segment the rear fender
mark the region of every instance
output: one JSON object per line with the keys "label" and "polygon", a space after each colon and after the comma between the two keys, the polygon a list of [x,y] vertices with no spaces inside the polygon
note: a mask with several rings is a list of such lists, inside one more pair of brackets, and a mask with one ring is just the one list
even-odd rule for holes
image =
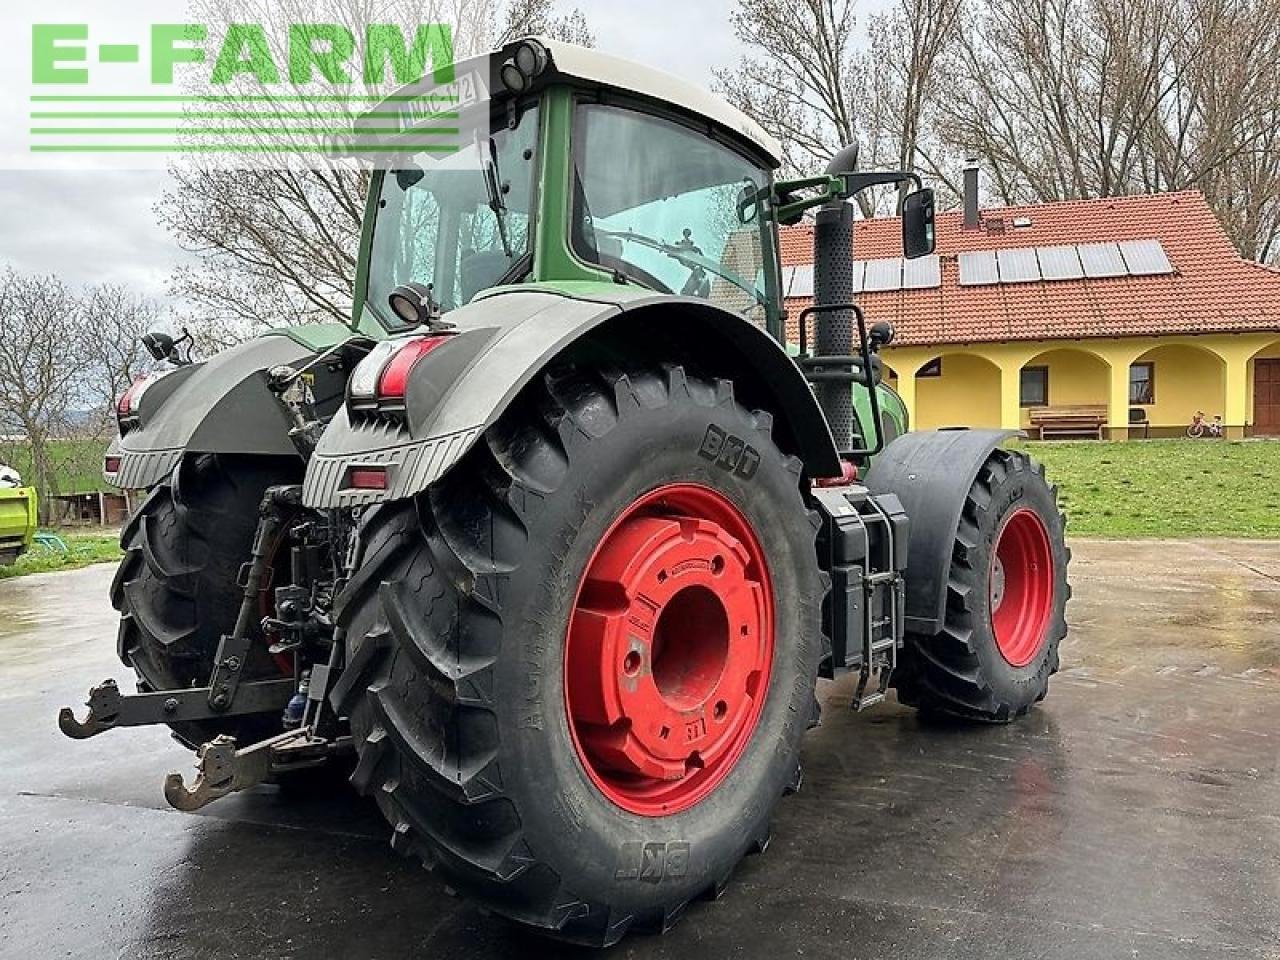
{"label": "rear fender", "polygon": [[[299,456],[288,435],[292,425],[287,412],[267,384],[267,371],[278,365],[301,365],[315,356],[317,351],[292,337],[269,335],[233,347],[200,364],[176,369],[147,389],[138,412],[138,425],[113,442],[106,458],[118,469],[103,474],[108,483],[121,488],[148,488],[168,478],[185,453],[229,453],[271,456]],[[336,404],[342,396],[343,379],[318,368],[315,392],[320,403]]]}
{"label": "rear fender", "polygon": [[[741,402],[768,410],[775,415],[775,435],[783,449],[800,457],[813,477],[839,475],[839,458],[824,418],[801,372],[776,341],[737,314],[696,299],[652,295],[619,286],[618,291],[576,296],[543,288],[506,289],[448,314],[460,333],[455,341],[429,354],[415,366],[406,389],[406,422],[400,423],[353,413],[344,407],[330,425],[310,463],[305,488],[306,504],[319,508],[352,507],[407,498],[425,490],[456,464],[541,370],[585,340],[625,354],[667,341],[670,347],[657,347],[658,354],[695,363],[702,374],[733,379]],[[347,486],[353,467],[378,466],[387,471],[386,491],[352,490]]]}
{"label": "rear fender", "polygon": [[895,494],[902,503],[910,520],[905,602],[906,631],[930,636],[940,631],[944,621],[947,584],[955,539],[966,498],[984,463],[1005,439],[1024,434],[1010,430],[948,430],[911,433],[894,440],[875,460],[864,482],[874,494]]}

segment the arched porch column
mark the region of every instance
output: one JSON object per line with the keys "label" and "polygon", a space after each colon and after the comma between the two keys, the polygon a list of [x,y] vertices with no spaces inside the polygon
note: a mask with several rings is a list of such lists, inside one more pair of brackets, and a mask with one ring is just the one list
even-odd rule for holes
{"label": "arched porch column", "polygon": [[1144,348],[1125,344],[1106,344],[1096,348],[1097,353],[1105,359],[1109,366],[1108,415],[1108,435],[1111,440],[1127,440],[1129,436],[1130,382],[1130,369],[1135,360],[1142,354]]}

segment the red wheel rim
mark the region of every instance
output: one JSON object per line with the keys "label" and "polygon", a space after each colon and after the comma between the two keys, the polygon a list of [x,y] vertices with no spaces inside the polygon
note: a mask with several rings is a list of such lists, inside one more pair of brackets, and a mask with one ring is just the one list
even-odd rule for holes
{"label": "red wheel rim", "polygon": [[1007,517],[997,539],[989,578],[991,619],[998,650],[1013,667],[1024,667],[1034,661],[1046,643],[1054,599],[1054,561],[1049,533],[1041,518],[1030,508],[1019,508]]}
{"label": "red wheel rim", "polygon": [[774,653],[774,618],[771,583],[762,548],[745,516],[723,494],[702,485],[680,484],[661,487],[637,499],[610,526],[589,561],[575,597],[566,638],[564,684],[567,713],[576,752],[593,784],[615,805],[636,814],[655,817],[675,814],[699,803],[721,783],[741,757],[761,716]]}

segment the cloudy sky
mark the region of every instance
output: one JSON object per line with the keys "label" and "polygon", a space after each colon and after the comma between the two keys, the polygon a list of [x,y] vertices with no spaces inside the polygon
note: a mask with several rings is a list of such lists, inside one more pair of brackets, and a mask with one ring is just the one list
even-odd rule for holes
{"label": "cloudy sky", "polygon": [[[56,272],[72,285],[119,281],[156,296],[163,294],[170,271],[186,256],[156,223],[152,209],[168,179],[158,171],[32,171],[0,169],[0,262],[23,272]],[[727,22],[733,0],[562,0],[562,6],[580,6],[586,13],[601,50],[651,64],[709,87],[713,68],[730,64],[742,53]],[[123,35],[131,35],[125,17],[140,24],[175,21],[173,0],[112,0],[48,0],[39,13],[41,21],[101,23],[105,8],[121,12],[110,19]],[[29,51],[15,49],[0,61],[0,82],[10,96],[0,97],[0,114],[7,122],[0,127],[0,154],[6,141],[23,135],[26,121]],[[11,38],[29,38],[29,6],[6,3],[0,9],[0,33]]]}

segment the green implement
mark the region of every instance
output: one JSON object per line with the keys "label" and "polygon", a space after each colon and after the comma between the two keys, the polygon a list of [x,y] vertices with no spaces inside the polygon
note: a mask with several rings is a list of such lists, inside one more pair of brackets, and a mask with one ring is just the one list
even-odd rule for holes
{"label": "green implement", "polygon": [[30,487],[12,488],[0,487],[0,566],[11,564],[30,548],[37,528],[37,497],[35,489]]}

